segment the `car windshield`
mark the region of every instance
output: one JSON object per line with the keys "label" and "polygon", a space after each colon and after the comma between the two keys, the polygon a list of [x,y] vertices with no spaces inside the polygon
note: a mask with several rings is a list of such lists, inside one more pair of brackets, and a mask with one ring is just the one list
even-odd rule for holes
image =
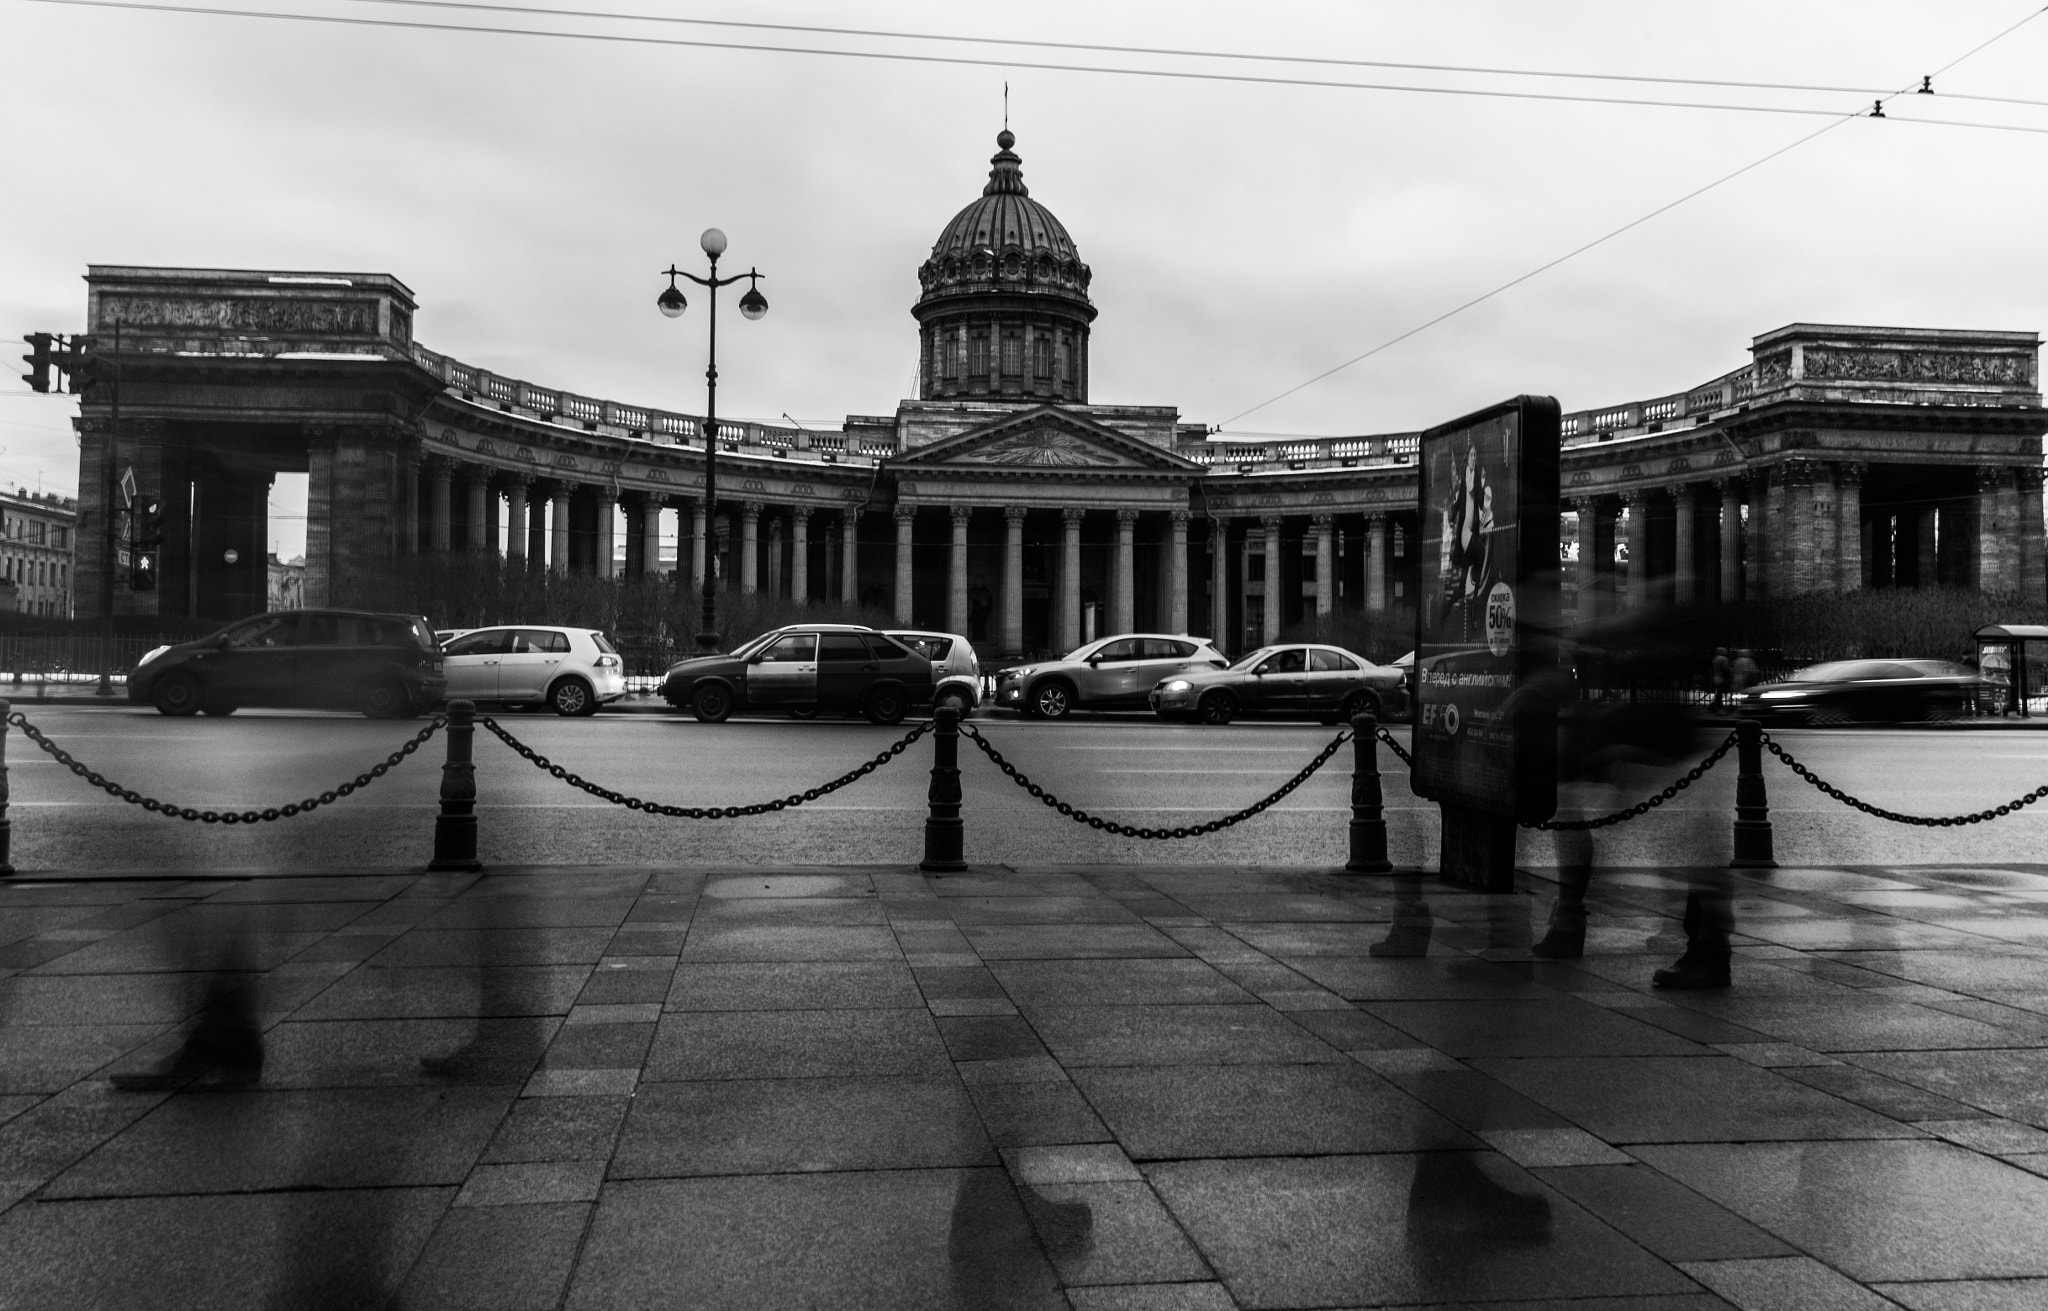
{"label": "car windshield", "polygon": [[1261,647],[1243,656],[1234,664],[1230,668],[1234,670],[1248,670],[1279,648],[1273,647]]}
{"label": "car windshield", "polygon": [[1899,676],[1896,666],[1874,661],[1837,661],[1811,666],[1796,671],[1788,676],[1788,681],[1803,682],[1835,682]]}
{"label": "car windshield", "polygon": [[732,650],[729,654],[732,658],[748,658],[770,640],[779,635],[779,630],[775,630],[768,633],[762,634],[750,639]]}

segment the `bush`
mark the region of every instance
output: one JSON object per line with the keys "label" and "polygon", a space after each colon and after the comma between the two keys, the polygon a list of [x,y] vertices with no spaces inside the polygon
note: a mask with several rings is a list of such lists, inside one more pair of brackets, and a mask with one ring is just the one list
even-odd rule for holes
{"label": "bush", "polygon": [[1810,595],[1707,608],[1696,644],[1709,656],[1714,646],[1746,647],[1776,657],[1769,663],[1792,667],[1830,660],[1864,658],[1928,658],[1960,661],[1977,654],[1971,634],[1982,625],[1993,623],[2048,624],[2048,604],[1988,595],[1973,589],[1927,588],[1919,589],[1866,589],[1842,595]]}

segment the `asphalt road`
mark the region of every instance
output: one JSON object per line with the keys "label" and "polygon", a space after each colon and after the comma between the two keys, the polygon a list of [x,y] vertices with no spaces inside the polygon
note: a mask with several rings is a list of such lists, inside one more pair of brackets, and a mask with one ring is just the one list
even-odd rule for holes
{"label": "asphalt road", "polygon": [[[569,789],[480,731],[476,743],[481,855],[492,864],[746,865],[911,863],[919,858],[931,750],[923,741],[859,782],[803,807],[754,818],[696,822],[637,814]],[[444,747],[438,739],[370,788],[309,815],[258,826],[197,825],[153,815],[92,788],[11,730],[7,740],[14,863],[23,871],[322,869],[419,866],[429,855]],[[169,720],[147,710],[28,705],[22,708],[53,740],[114,781],[169,802],[217,809],[273,807],[320,793],[376,763],[421,726],[340,716],[247,712],[225,719]],[[1015,765],[1066,800],[1123,824],[1191,825],[1244,806],[1286,783],[1337,731],[1312,724],[1236,724],[1223,729],[1164,724],[1145,716],[1101,716],[1051,724],[1000,719],[974,721]],[[787,795],[836,777],[890,746],[903,732],[849,721],[737,720],[718,726],[670,716],[614,715],[579,721],[516,711],[499,718],[531,747],[603,786],[654,800],[697,806],[742,804]],[[967,859],[978,864],[1337,865],[1345,858],[1351,748],[1267,813],[1216,835],[1169,843],[1109,837],[1047,810],[962,742]],[[1985,809],[2048,783],[2048,731],[1787,730],[1782,743],[1826,779],[1883,807],[1928,814]],[[1874,820],[1828,799],[1767,758],[1766,767],[1780,863],[1803,865],[2039,860],[2048,849],[2048,802],[1987,824],[1945,829],[1910,828]],[[1736,773],[1733,755],[1664,809],[1598,836],[1599,863],[1677,866],[1725,862]],[[1433,866],[1438,812],[1408,791],[1403,770],[1382,750],[1392,856],[1399,865]],[[1685,764],[1640,768],[1611,793],[1575,798],[1595,813],[1631,803],[1684,772]],[[1553,839],[1528,833],[1520,856],[1531,866],[1555,863]]]}

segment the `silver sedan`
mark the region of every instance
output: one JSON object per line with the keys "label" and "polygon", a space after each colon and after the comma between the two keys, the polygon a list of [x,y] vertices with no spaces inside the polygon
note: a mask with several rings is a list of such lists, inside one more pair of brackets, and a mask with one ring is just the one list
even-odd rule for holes
{"label": "silver sedan", "polygon": [[1365,709],[1382,716],[1406,709],[1405,679],[1399,670],[1378,666],[1351,652],[1333,646],[1287,644],[1258,648],[1227,668],[1185,672],[1157,682],[1149,697],[1152,708],[1164,718],[1191,718],[1208,724],[1227,724],[1242,713],[1319,718],[1333,724]]}

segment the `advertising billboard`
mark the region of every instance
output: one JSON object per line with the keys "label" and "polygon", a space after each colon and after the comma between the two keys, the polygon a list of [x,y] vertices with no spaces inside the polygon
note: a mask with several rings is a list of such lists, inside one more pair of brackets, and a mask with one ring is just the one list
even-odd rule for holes
{"label": "advertising billboard", "polygon": [[1417,691],[1412,782],[1416,793],[1449,806],[1528,823],[1548,818],[1555,807],[1556,738],[1554,708],[1522,691],[1533,677],[1556,664],[1560,407],[1552,398],[1523,396],[1423,433],[1420,440],[1420,574],[1416,645]]}

